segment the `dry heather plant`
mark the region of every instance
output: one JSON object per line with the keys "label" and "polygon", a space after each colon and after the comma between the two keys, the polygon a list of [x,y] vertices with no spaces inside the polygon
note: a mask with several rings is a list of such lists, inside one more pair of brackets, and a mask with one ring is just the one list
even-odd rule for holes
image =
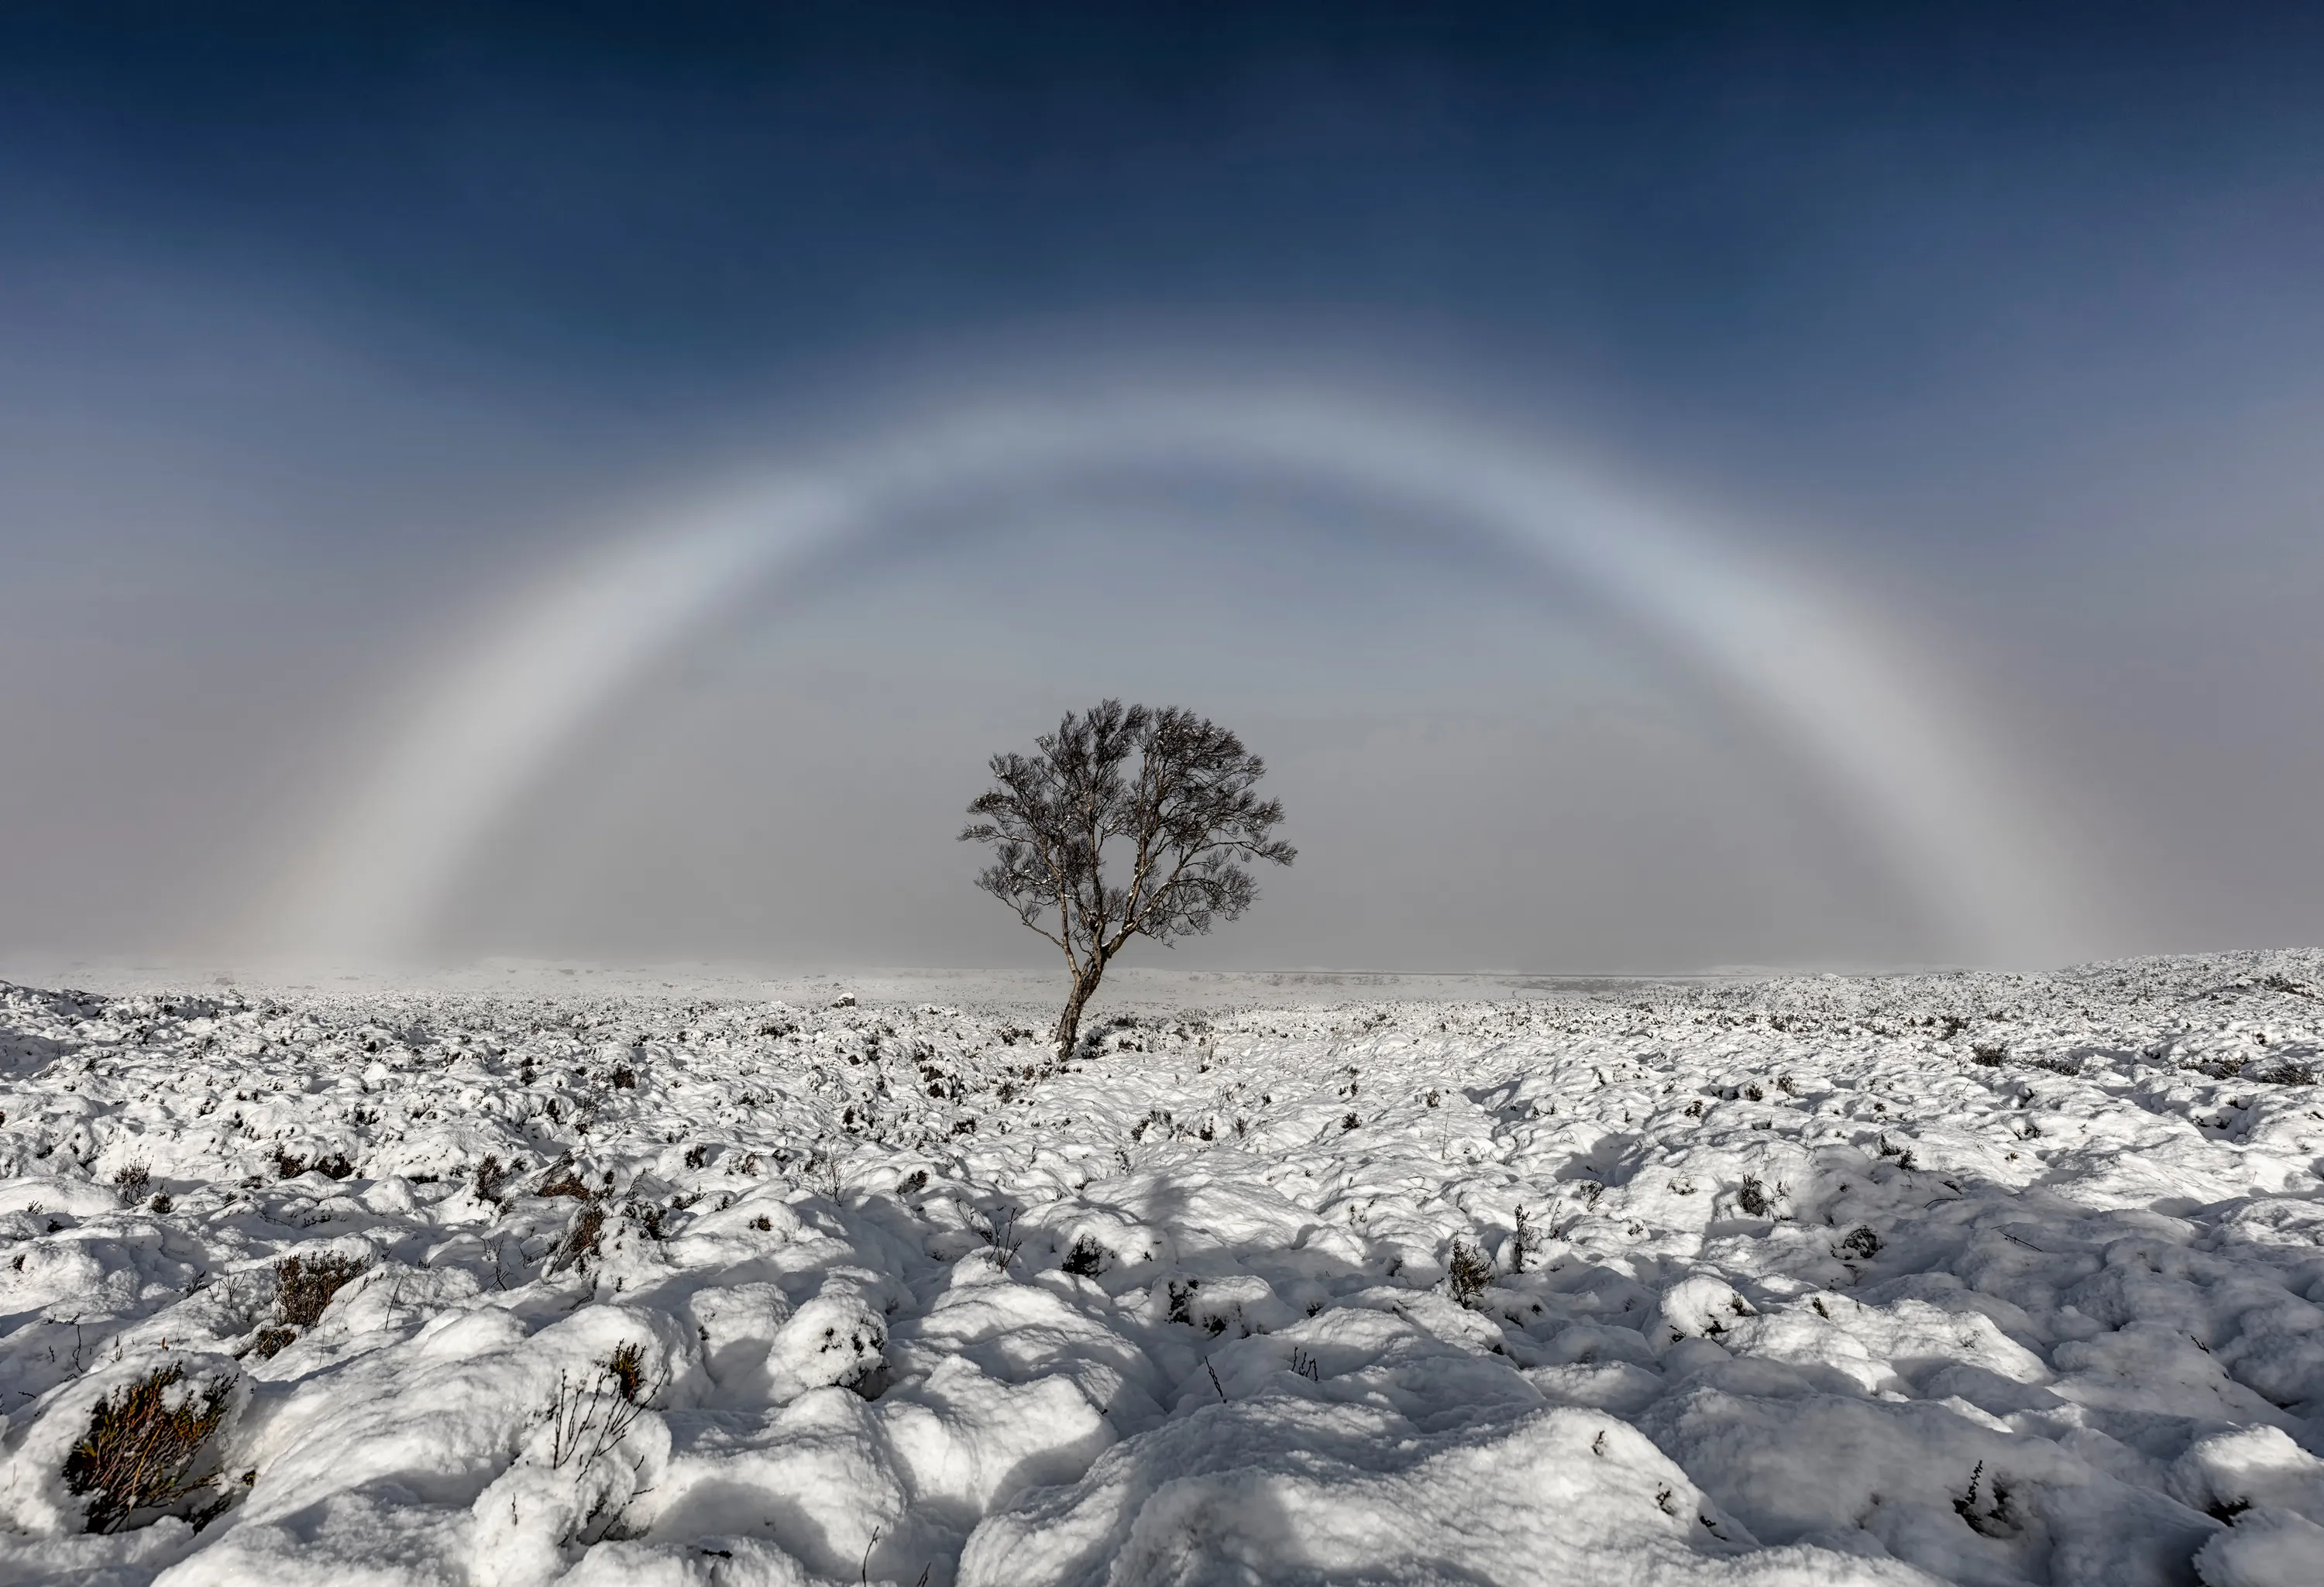
{"label": "dry heather plant", "polygon": [[473,1188],[477,1199],[487,1202],[498,1202],[511,1173],[496,1155],[488,1155],[476,1166],[473,1179]]}
{"label": "dry heather plant", "polygon": [[171,1503],[189,1490],[188,1477],[225,1416],[228,1385],[182,1386],[183,1368],[173,1365],[158,1369],[107,1395],[94,1409],[88,1431],[70,1450],[62,1472],[69,1493],[92,1496],[88,1511],[88,1529],[95,1534],[122,1530],[134,1512]]}
{"label": "dry heather plant", "polygon": [[275,1266],[277,1323],[260,1331],[252,1353],[267,1360],[292,1342],[301,1330],[314,1326],[341,1288],[369,1267],[362,1259],[327,1253],[318,1256],[285,1258]]}
{"label": "dry heather plant", "polygon": [[605,1217],[603,1204],[595,1200],[585,1200],[566,1233],[551,1254],[547,1270],[553,1275],[599,1254]]}
{"label": "dry heather plant", "polygon": [[568,1197],[586,1201],[591,1194],[567,1159],[552,1166],[534,1194],[545,1197]]}
{"label": "dry heather plant", "polygon": [[1473,1306],[1494,1279],[1495,1272],[1490,1259],[1479,1248],[1464,1239],[1455,1239],[1447,1273],[1447,1284],[1452,1297],[1463,1307]]}
{"label": "dry heather plant", "polygon": [[1022,1238],[1015,1229],[1018,1208],[1007,1206],[991,1213],[964,1204],[962,1210],[966,1226],[983,1242],[987,1258],[998,1268],[1006,1269],[1014,1261],[1021,1247]]}
{"label": "dry heather plant", "polygon": [[281,1322],[300,1329],[314,1325],[343,1287],[368,1269],[368,1263],[358,1258],[329,1254],[304,1258],[290,1256],[277,1264],[278,1309]]}
{"label": "dry heather plant", "polygon": [[664,1383],[646,1381],[642,1346],[632,1342],[620,1345],[586,1379],[576,1379],[561,1371],[551,1413],[551,1468],[559,1470],[577,1461],[584,1466],[616,1447]]}
{"label": "dry heather plant", "polygon": [[623,1399],[632,1404],[639,1403],[646,1393],[642,1347],[632,1341],[618,1346],[605,1361],[605,1370],[621,1393]]}

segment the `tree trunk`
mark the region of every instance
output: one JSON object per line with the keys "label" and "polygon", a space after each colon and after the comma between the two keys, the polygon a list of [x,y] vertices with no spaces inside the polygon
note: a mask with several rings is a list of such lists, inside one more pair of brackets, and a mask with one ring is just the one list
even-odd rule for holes
{"label": "tree trunk", "polygon": [[1056,1055],[1060,1065],[1070,1057],[1074,1047],[1082,1017],[1087,1002],[1094,994],[1102,973],[1102,963],[1093,962],[1075,979],[1056,1029]]}

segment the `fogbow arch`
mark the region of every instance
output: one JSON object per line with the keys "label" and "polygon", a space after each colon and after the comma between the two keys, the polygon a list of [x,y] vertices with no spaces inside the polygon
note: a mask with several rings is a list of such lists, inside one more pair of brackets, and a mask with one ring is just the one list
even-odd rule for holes
{"label": "fogbow arch", "polygon": [[386,740],[386,751],[302,860],[275,924],[277,934],[307,952],[394,956],[420,946],[482,842],[575,734],[627,681],[746,594],[881,525],[961,493],[1123,470],[1208,472],[1259,469],[1451,515],[1582,585],[1750,707],[1844,802],[1966,957],[2021,961],[2052,951],[2071,890],[1977,735],[1947,706],[1938,684],[1854,604],[1754,558],[1567,458],[1393,404],[1312,395],[1185,390],[1095,402],[979,401],[662,519],[587,557],[498,615],[472,650],[429,680]]}

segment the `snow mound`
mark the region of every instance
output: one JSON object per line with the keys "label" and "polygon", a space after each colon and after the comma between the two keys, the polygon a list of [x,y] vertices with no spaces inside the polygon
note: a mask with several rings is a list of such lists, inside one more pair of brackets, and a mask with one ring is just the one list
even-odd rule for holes
{"label": "snow mound", "polygon": [[[2091,966],[2062,973],[1534,986],[1517,1001],[1158,1008],[1112,1016],[1064,1064],[1030,1036],[1044,1010],[948,983],[960,1006],[816,995],[801,1005],[574,981],[521,990],[163,990],[121,997],[0,986],[0,1582],[477,1583],[1923,1582],[2265,1587],[2319,1581],[2324,1552],[2324,955],[2284,953]],[[211,1407],[180,1482],[124,1513],[83,1474],[99,1407],[171,1372],[159,1404]]]}

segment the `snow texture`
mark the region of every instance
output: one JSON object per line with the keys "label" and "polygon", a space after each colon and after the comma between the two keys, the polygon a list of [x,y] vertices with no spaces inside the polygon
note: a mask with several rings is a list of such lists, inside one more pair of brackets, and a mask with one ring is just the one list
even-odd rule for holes
{"label": "snow texture", "polygon": [[[598,976],[459,986],[181,990],[117,996],[0,986],[0,1582],[503,1584],[1300,1582],[2310,1584],[2324,1582],[2323,955],[2282,953],[2104,965],[2064,973],[1529,985],[1497,1001],[1367,1000],[1367,989],[1186,981],[1222,998],[1113,1014],[1061,1068],[1013,987],[953,983],[957,1007],[821,987],[774,1001]],[[185,1481],[102,1533],[66,1467],[106,1398],[170,1366],[225,1411]]]}

